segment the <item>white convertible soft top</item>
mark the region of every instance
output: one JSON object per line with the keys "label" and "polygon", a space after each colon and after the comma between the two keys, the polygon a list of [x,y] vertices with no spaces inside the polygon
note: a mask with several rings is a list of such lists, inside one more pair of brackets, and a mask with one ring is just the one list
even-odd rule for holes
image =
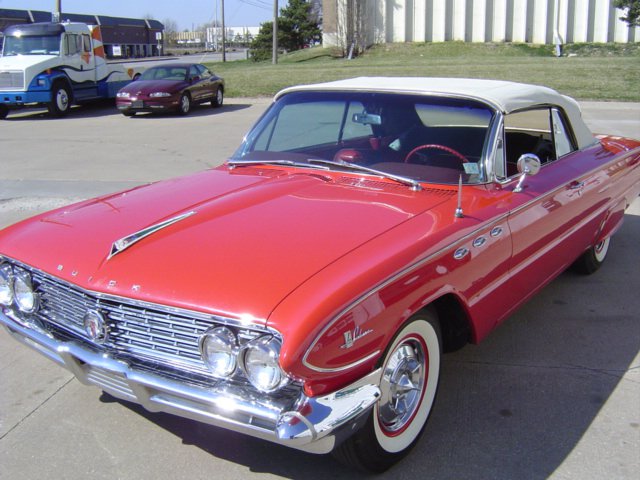
{"label": "white convertible soft top", "polygon": [[571,123],[579,148],[584,148],[593,144],[597,141],[583,121],[578,103],[573,99],[547,87],[506,81],[455,78],[415,77],[361,77],[331,82],[290,87],[279,92],[275,98],[294,91],[354,91],[403,93],[471,98],[485,103],[505,114],[518,110],[544,105],[554,105],[564,110]]}

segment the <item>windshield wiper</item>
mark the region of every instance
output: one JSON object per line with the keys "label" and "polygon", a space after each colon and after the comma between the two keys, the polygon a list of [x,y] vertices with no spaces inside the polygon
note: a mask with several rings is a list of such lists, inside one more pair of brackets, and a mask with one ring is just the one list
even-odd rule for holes
{"label": "windshield wiper", "polygon": [[239,166],[258,165],[262,164],[269,165],[281,165],[299,167],[318,169],[326,170],[330,170],[330,167],[327,166],[317,165],[307,162],[300,162],[289,160],[280,159],[264,160],[237,160],[231,159],[226,162],[233,167]]}
{"label": "windshield wiper", "polygon": [[308,162],[312,164],[318,164],[343,168],[364,172],[383,177],[411,187],[412,190],[419,191],[423,189],[422,185],[416,180],[406,177],[393,174],[356,164],[344,161],[336,161],[321,159],[309,159]]}

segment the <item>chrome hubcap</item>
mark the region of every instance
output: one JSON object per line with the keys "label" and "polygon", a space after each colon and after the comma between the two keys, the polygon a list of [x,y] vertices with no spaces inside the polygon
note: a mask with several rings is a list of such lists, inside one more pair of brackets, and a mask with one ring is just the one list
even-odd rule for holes
{"label": "chrome hubcap", "polygon": [[392,433],[401,431],[404,427],[410,423],[420,405],[425,387],[426,373],[426,356],[422,344],[415,340],[407,340],[398,346],[390,358],[385,368],[381,384],[382,396],[378,408],[378,417],[382,428],[388,432]]}
{"label": "chrome hubcap", "polygon": [[188,97],[184,96],[183,98],[182,96],[181,108],[183,112],[187,112],[189,108],[189,101]]}
{"label": "chrome hubcap", "polygon": [[67,109],[68,105],[68,96],[65,90],[59,90],[57,93],[56,100],[58,108],[63,111]]}

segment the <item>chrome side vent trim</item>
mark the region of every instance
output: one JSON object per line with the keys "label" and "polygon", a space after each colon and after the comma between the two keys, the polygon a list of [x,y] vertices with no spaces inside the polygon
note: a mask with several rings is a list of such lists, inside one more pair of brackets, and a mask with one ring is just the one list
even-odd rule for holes
{"label": "chrome side vent trim", "polygon": [[117,254],[122,252],[141,240],[171,225],[187,218],[196,213],[195,211],[190,211],[146,228],[127,236],[115,241],[112,245],[108,258],[110,259]]}

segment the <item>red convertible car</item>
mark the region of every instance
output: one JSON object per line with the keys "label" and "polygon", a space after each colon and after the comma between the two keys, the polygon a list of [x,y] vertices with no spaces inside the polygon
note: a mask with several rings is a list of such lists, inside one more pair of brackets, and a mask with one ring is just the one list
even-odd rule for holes
{"label": "red convertible car", "polygon": [[618,137],[594,136],[585,125],[576,102],[548,88],[500,81],[424,78],[361,78],[281,90],[230,160],[215,169],[67,206],[14,225],[0,232],[0,321],[12,336],[71,371],[82,382],[149,409],[171,413],[313,453],[333,452],[340,460],[364,470],[382,472],[406,455],[421,437],[436,395],[442,353],[480,340],[568,266],[592,274],[605,261],[612,236],[621,225],[625,210],[640,194],[640,142]]}

